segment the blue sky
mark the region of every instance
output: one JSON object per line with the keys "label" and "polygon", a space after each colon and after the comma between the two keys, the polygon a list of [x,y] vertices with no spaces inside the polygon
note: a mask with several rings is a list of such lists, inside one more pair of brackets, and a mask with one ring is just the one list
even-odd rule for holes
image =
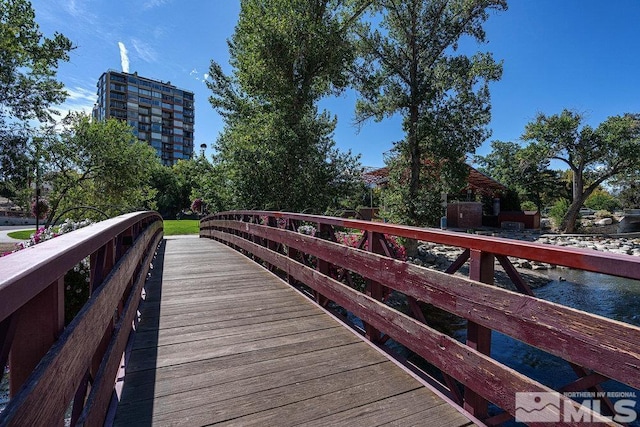
{"label": "blue sky", "polygon": [[[504,62],[503,79],[491,85],[493,116],[490,128],[494,134],[476,152],[481,155],[488,154],[491,140],[517,141],[526,125],[539,112],[554,114],[566,108],[584,113],[588,124],[596,126],[609,116],[640,111],[640,0],[511,0],[508,11],[492,14],[486,25],[488,44],[478,46],[477,50],[491,51],[496,59]],[[90,110],[96,98],[96,83],[100,75],[108,69],[122,70],[127,61],[130,72],[165,81],[194,92],[196,99],[195,150],[203,143],[211,147],[224,124],[208,103],[209,91],[203,83],[212,58],[230,72],[226,40],[232,35],[239,11],[239,0],[31,0],[43,34],[50,36],[56,30],[68,36],[77,48],[72,52],[70,62],[61,65],[58,77],[66,85],[70,97],[60,110]],[[364,166],[384,166],[382,154],[403,138],[400,118],[365,124],[359,131],[352,124],[356,94],[348,90],[340,97],[323,100],[321,106],[339,117],[335,137],[338,148],[360,154]]]}

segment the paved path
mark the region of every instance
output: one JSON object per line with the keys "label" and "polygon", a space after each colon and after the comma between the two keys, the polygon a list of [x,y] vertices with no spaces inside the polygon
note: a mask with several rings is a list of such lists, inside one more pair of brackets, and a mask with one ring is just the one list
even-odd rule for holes
{"label": "paved path", "polygon": [[23,240],[19,239],[15,239],[8,236],[8,233],[16,231],[29,229],[30,230],[35,230],[35,226],[30,227],[28,226],[0,226],[0,243],[17,243]]}

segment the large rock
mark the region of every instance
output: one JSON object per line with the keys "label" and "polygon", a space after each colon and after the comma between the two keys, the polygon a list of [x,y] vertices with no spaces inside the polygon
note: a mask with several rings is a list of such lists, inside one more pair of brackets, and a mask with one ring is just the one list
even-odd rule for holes
{"label": "large rock", "polygon": [[595,225],[600,226],[612,225],[613,221],[611,218],[604,218],[595,222]]}

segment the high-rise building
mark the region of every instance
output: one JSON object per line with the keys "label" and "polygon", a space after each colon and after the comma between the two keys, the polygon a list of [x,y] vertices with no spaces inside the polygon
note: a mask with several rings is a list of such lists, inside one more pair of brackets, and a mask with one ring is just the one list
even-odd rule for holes
{"label": "high-rise building", "polygon": [[97,84],[98,101],[92,115],[101,121],[110,118],[126,120],[133,128],[138,139],[146,142],[154,148],[164,165],[172,165],[179,160],[192,158],[194,146],[194,94],[165,82],[142,77],[138,75],[110,70],[102,74]]}

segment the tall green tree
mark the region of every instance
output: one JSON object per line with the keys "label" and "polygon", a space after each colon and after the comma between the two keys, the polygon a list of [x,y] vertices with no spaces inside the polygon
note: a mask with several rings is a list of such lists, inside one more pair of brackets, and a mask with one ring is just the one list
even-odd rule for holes
{"label": "tall green tree", "polygon": [[72,48],[71,40],[56,32],[52,38],[47,38],[40,32],[31,3],[25,0],[0,0],[0,188],[2,195],[13,198],[23,189],[28,179],[30,142],[33,135],[29,128],[29,120],[49,121],[50,117],[49,108],[53,105],[63,102],[67,96],[62,83],[56,80],[56,73],[59,62],[69,61],[69,52]]}
{"label": "tall green tree", "polygon": [[476,156],[475,160],[479,166],[479,170],[497,180],[518,194],[520,200],[533,202],[540,211],[545,204],[552,202],[560,192],[558,171],[549,170],[550,161],[546,156],[531,147],[523,146],[514,142],[492,141],[491,146],[492,151],[485,156]]}
{"label": "tall green tree", "polygon": [[29,1],[23,0],[0,0],[0,107],[0,119],[4,122],[8,117],[22,120],[34,118],[46,122],[50,117],[48,108],[65,100],[67,95],[62,84],[55,79],[58,62],[70,60],[68,54],[72,47],[71,41],[61,34],[55,33],[53,38],[44,37],[35,21],[35,13]]}
{"label": "tall green tree", "polygon": [[573,174],[572,202],[559,227],[563,232],[574,233],[579,211],[585,201],[601,184],[621,174],[633,174],[640,170],[640,114],[627,114],[609,117],[596,128],[583,124],[584,117],[580,114],[565,109],[561,114],[549,116],[540,113],[535,120],[526,126],[523,139],[532,142],[535,150],[546,153],[547,158],[560,161],[567,165]]}
{"label": "tall green tree", "polygon": [[333,0],[242,0],[239,20],[234,34],[229,43],[233,76],[225,75],[218,64],[212,62],[208,84],[213,93],[210,103],[225,117],[226,127],[216,144],[218,171],[226,176],[222,180],[229,188],[227,203],[230,207],[322,212],[352,188],[358,167],[357,159],[349,153],[336,151],[332,136],[337,120],[325,111],[318,111],[317,102],[327,95],[339,93],[348,83],[347,67],[353,61],[354,53],[348,30],[363,8],[359,3]]}
{"label": "tall green tree", "polygon": [[138,141],[127,123],[116,119],[110,119],[106,121],[93,121],[84,114],[72,114],[64,120],[64,129],[59,133],[51,133],[41,141],[40,153],[43,157],[42,163],[46,168],[43,174],[46,182],[50,183],[52,189],[48,197],[51,208],[48,219],[49,223],[59,214],[68,209],[79,206],[92,206],[111,216],[118,215],[125,211],[142,208],[154,208],[155,190],[150,185],[152,173],[159,163],[155,150],[145,143]]}
{"label": "tall green tree", "polygon": [[165,219],[175,219],[177,215],[184,206],[181,201],[180,194],[181,192],[179,186],[178,179],[172,168],[161,165],[157,167],[152,170],[150,181],[150,185],[156,192],[155,201],[156,209]]}
{"label": "tall green tree", "polygon": [[479,43],[485,42],[484,22],[488,19],[490,10],[506,10],[506,0],[377,0],[373,18],[380,19],[379,28],[365,22],[358,31],[360,48],[363,56],[356,74],[361,98],[357,105],[357,121],[361,123],[370,118],[378,120],[397,114],[402,114],[405,139],[396,143],[389,163],[390,179],[386,205],[393,220],[415,225],[433,225],[441,215],[440,192],[459,191],[463,186],[467,169],[463,163],[466,154],[474,151],[490,134],[486,127],[490,120],[489,82],[499,80],[502,68],[488,52],[469,56],[457,50],[463,38],[470,38]]}
{"label": "tall green tree", "polygon": [[622,173],[614,178],[611,183],[615,191],[614,192],[622,208],[630,209],[631,208],[640,208],[640,173],[629,171],[626,173]]}

